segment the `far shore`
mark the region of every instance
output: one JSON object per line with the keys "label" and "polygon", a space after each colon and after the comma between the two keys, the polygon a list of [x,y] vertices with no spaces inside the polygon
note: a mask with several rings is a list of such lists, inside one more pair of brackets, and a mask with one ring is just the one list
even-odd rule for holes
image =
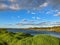
{"label": "far shore", "polygon": [[37,30],[48,31],[60,32],[60,26],[55,26],[53,27],[43,27],[39,28],[37,27],[31,28],[33,27],[29,28],[0,28],[0,30],[7,30],[5,29],[9,30],[7,29],[11,30],[15,30],[13,29],[17,30],[15,29],[20,30]]}

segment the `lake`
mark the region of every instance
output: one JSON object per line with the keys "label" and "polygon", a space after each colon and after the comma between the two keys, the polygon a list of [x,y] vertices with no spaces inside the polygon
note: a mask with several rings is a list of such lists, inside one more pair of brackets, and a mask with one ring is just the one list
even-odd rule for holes
{"label": "lake", "polygon": [[56,32],[46,31],[41,31],[37,30],[39,31],[33,30],[19,30],[11,29],[13,30],[9,29],[7,31],[16,33],[17,32],[21,32],[28,33],[32,35],[41,34],[47,34],[53,36],[60,38],[60,32]]}

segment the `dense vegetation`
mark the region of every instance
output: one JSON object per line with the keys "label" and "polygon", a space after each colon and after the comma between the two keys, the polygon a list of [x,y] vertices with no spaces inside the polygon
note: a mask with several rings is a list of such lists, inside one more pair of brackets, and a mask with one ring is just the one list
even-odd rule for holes
{"label": "dense vegetation", "polygon": [[11,32],[7,32],[6,30],[0,30],[0,45],[60,45],[60,39],[55,37],[43,34],[35,35],[37,36],[32,36],[32,35],[20,32],[15,33]]}

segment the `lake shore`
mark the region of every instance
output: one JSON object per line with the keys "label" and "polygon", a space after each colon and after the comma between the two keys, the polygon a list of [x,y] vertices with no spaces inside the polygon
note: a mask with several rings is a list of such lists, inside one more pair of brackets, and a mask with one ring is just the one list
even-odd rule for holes
{"label": "lake shore", "polygon": [[37,30],[48,31],[60,32],[60,26],[56,26],[54,27],[46,27],[36,28],[38,27],[30,28],[25,28],[25,30]]}
{"label": "lake shore", "polygon": [[43,27],[39,28],[37,27],[31,28],[33,27],[29,28],[0,28],[0,30],[12,29],[11,30],[13,29],[22,30],[33,30],[40,31],[38,30],[43,31],[51,31],[56,32],[60,32],[60,26],[57,26],[53,27]]}

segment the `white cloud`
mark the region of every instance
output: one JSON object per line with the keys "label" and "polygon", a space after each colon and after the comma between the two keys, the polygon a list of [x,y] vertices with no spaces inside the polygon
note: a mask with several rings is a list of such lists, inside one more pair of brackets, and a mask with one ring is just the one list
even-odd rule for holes
{"label": "white cloud", "polygon": [[32,17],[34,19],[37,17]]}
{"label": "white cloud", "polygon": [[[41,1],[43,0],[35,0],[37,1],[31,0],[0,0],[0,3],[4,4],[8,5],[8,8],[7,9],[15,10],[26,9],[34,9],[38,8],[38,7],[46,2],[46,0]],[[0,9],[2,9],[1,7]],[[1,5],[2,4],[0,4],[0,5]],[[46,5],[46,4],[45,3],[45,5]]]}
{"label": "white cloud", "polygon": [[60,12],[58,12],[58,13],[53,16],[60,16]]}
{"label": "white cloud", "polygon": [[58,12],[60,10],[55,10],[55,12]]}
{"label": "white cloud", "polygon": [[13,4],[9,6],[10,9],[15,10],[19,10],[20,8],[18,4]]}
{"label": "white cloud", "polygon": [[20,18],[22,17],[18,16],[16,17]]}
{"label": "white cloud", "polygon": [[27,13],[30,14],[31,13],[28,9]]}
{"label": "white cloud", "polygon": [[27,23],[27,19],[22,19],[23,24],[24,23]]}
{"label": "white cloud", "polygon": [[7,0],[11,2],[16,2],[18,0]]}
{"label": "white cloud", "polygon": [[31,14],[35,15],[36,13],[35,12],[31,12]]}
{"label": "white cloud", "polygon": [[41,5],[40,6],[40,7],[44,7],[48,6],[48,2],[46,2]]}
{"label": "white cloud", "polygon": [[5,4],[1,3],[0,6],[0,10],[4,10],[8,8],[9,7]]}
{"label": "white cloud", "polygon": [[50,14],[52,12],[49,11],[47,12],[46,13],[46,14]]}
{"label": "white cloud", "polygon": [[36,17],[38,21],[39,20],[42,19],[40,17]]}
{"label": "white cloud", "polygon": [[60,22],[42,22],[37,25],[44,26],[60,26]]}
{"label": "white cloud", "polygon": [[[7,9],[15,10],[26,9],[41,9],[48,6],[49,5],[53,7],[53,9],[57,9],[58,10],[59,9],[60,11],[60,0],[34,0],[36,1],[32,0],[0,0],[0,5],[5,4],[3,5],[7,5],[9,7]],[[1,8],[1,5],[0,8],[0,10],[3,10],[7,8]],[[1,3],[2,3],[2,4],[1,4]]]}
{"label": "white cloud", "polygon": [[53,9],[57,9],[60,10],[60,0],[48,0],[48,1],[51,7],[52,5]]}
{"label": "white cloud", "polygon": [[59,10],[49,10],[51,11],[47,11],[46,14],[51,14],[59,12]]}
{"label": "white cloud", "polygon": [[15,25],[22,26],[24,25],[22,23],[18,23]]}
{"label": "white cloud", "polygon": [[35,21],[36,20],[31,20],[30,23],[34,23]]}
{"label": "white cloud", "polygon": [[16,24],[19,26],[27,26],[25,25],[30,26],[35,26],[33,27],[37,26],[42,27],[47,27],[56,26],[60,26],[60,22],[43,22],[36,24],[32,22],[37,22],[33,20],[34,21],[29,21],[31,22],[26,24],[20,23]]}
{"label": "white cloud", "polygon": [[33,19],[40,20],[42,18],[38,17],[34,17],[36,16],[32,17]]}

